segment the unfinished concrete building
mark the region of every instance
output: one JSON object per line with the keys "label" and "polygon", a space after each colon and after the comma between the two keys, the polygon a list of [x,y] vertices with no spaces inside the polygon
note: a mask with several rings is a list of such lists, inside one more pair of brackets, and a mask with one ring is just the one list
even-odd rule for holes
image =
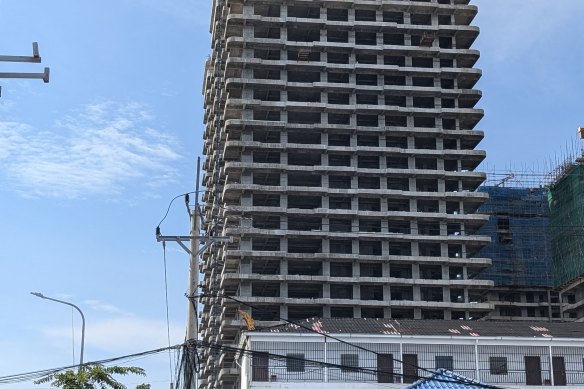
{"label": "unfinished concrete building", "polygon": [[[212,20],[213,53],[207,64],[205,84],[205,209],[207,233],[234,237],[234,243],[210,248],[203,256],[204,280],[200,331],[205,342],[233,343],[243,324],[239,310],[248,312],[258,326],[313,317],[399,318],[410,319],[474,319],[484,316],[493,306],[480,298],[493,282],[474,278],[491,260],[476,255],[490,238],[474,234],[489,218],[475,213],[488,194],[475,192],[486,176],[474,170],[486,155],[476,148],[484,134],[474,129],[484,113],[475,107],[482,93],[474,88],[482,73],[474,67],[480,52],[471,48],[480,30],[470,25],[478,10],[466,0],[214,0]],[[237,384],[238,372],[231,353],[205,349],[201,373],[201,387],[230,387]]]}

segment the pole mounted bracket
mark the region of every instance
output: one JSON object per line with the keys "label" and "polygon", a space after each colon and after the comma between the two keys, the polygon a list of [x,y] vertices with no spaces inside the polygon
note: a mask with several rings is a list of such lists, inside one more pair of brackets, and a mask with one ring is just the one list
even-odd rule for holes
{"label": "pole mounted bracket", "polygon": [[[158,242],[175,242],[179,244],[189,255],[197,257],[210,246],[216,243],[233,243],[233,237],[220,237],[198,236],[164,236],[157,233],[156,238]],[[203,247],[194,253],[182,242],[189,242],[193,239],[197,239],[202,243],[204,243]]]}

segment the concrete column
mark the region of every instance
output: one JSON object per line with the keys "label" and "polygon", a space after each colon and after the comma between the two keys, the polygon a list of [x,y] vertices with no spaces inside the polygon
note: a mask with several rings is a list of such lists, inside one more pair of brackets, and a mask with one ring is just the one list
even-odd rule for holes
{"label": "concrete column", "polygon": [[390,266],[389,262],[383,262],[382,265],[382,277],[386,278],[390,277]]}
{"label": "concrete column", "polygon": [[[387,189],[388,181],[389,178],[386,176],[381,176],[379,179],[379,187],[382,189]],[[383,160],[385,160],[384,158]]]}
{"label": "concrete column", "polygon": [[[440,246],[440,255],[444,257],[448,257],[448,244],[446,243],[441,243]],[[446,279],[450,278],[449,277],[449,274],[448,276]],[[441,227],[441,232],[442,230],[442,225]]]}
{"label": "concrete column", "polygon": [[327,239],[323,239],[322,242],[322,252],[325,253],[330,253],[330,241]]}
{"label": "concrete column", "polygon": [[353,300],[360,300],[360,285],[358,284],[354,284],[353,287]]}
{"label": "concrete column", "polygon": [[[329,203],[329,197],[325,195],[325,196],[322,197],[321,208],[324,209],[328,209],[330,208]],[[328,230],[328,225],[327,227],[327,232]],[[328,219],[327,220],[328,222]]]}
{"label": "concrete column", "polygon": [[[442,279],[444,280],[448,280],[450,278],[449,267],[448,265],[442,265]],[[446,249],[447,251],[447,246]]]}
{"label": "concrete column", "polygon": [[[382,251],[381,252],[383,257],[385,257],[389,256],[389,243],[387,240],[383,240],[381,246]],[[386,229],[387,227],[387,221],[384,221],[386,226]],[[384,232],[383,227],[383,221],[382,224],[382,232]],[[387,232],[387,228],[386,230]]]}
{"label": "concrete column", "polygon": [[[349,31],[348,34],[348,43],[351,44],[355,44],[355,32],[353,31]],[[355,62],[355,56],[354,54],[350,54],[349,62],[350,64],[354,64]],[[351,11],[353,10],[349,9],[349,14],[351,13]],[[349,20],[351,20],[351,19],[350,15],[349,16]]]}
{"label": "concrete column", "polygon": [[[411,252],[412,256],[418,256],[420,251],[419,248],[418,243],[412,243],[411,246]],[[415,233],[412,232],[413,235],[417,234],[417,232]],[[417,231],[417,226],[416,229]]]}
{"label": "concrete column", "polygon": [[243,238],[240,240],[240,244],[241,250],[245,250],[248,251],[252,249],[252,243],[250,238]]}
{"label": "concrete column", "polygon": [[242,281],[240,285],[240,289],[239,290],[240,296],[244,297],[248,297],[252,296],[251,287],[251,285],[249,281]]}
{"label": "concrete column", "polygon": [[248,259],[242,259],[239,266],[239,273],[244,274],[252,274],[252,268],[251,261]]}
{"label": "concrete column", "polygon": [[[355,239],[356,240],[352,240],[352,253],[355,254],[359,254],[359,241]],[[358,231],[358,226],[355,230],[353,225],[352,228],[354,231]],[[355,269],[355,265],[354,263],[353,269]],[[357,267],[358,269],[358,265],[357,263]],[[355,275],[356,274],[352,275],[355,276]]]}
{"label": "concrete column", "polygon": [[420,277],[419,264],[413,264],[412,267],[412,278],[415,279],[419,279]]}
{"label": "concrete column", "polygon": [[417,191],[417,189],[416,178],[409,178],[409,186],[408,190],[411,191]]}
{"label": "concrete column", "polygon": [[442,222],[440,222],[440,235],[443,236],[447,236],[447,227],[446,223]]}
{"label": "concrete column", "polygon": [[245,207],[249,207],[252,206],[253,203],[251,194],[247,194],[246,192],[241,198],[241,205]]}
{"label": "concrete column", "polygon": [[251,219],[241,219],[240,222],[240,226],[246,228],[252,228],[252,226],[253,224]]}
{"label": "concrete column", "polygon": [[414,318],[415,320],[419,320],[422,319],[421,309],[419,308],[414,308]]}
{"label": "concrete column", "polygon": [[391,299],[390,287],[389,284],[384,284],[383,287],[383,300],[386,301],[390,301]]}
{"label": "concrete column", "polygon": [[[322,268],[323,276],[328,277],[330,277],[330,263],[327,259],[327,261],[323,261],[322,266]],[[330,285],[329,287],[329,292],[330,290]]]}
{"label": "concrete column", "polygon": [[[386,219],[382,219],[381,222],[381,232],[383,233],[387,233],[388,231],[388,220]],[[382,208],[382,212],[387,212],[387,208],[385,211]],[[386,243],[386,241],[382,242],[385,243]],[[387,245],[389,248],[388,244]]]}
{"label": "concrete column", "polygon": [[383,317],[387,319],[391,318],[391,307],[384,307],[383,310]]}
{"label": "concrete column", "polygon": [[438,182],[438,192],[440,193],[444,193],[445,191],[445,181],[443,179],[439,179]]}
{"label": "concrete column", "polygon": [[324,216],[322,220],[321,230],[324,232],[328,232],[330,228],[330,222],[328,216]]}

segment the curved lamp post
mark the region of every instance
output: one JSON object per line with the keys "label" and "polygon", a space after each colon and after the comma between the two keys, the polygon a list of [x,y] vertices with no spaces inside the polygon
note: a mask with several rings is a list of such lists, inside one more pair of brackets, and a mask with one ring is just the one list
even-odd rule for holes
{"label": "curved lamp post", "polygon": [[31,294],[35,296],[40,298],[49,300],[68,305],[76,309],[80,313],[82,320],[81,346],[80,359],[80,369],[83,365],[84,347],[85,325],[85,318],[83,313],[80,308],[73,304],[68,302],[48,297],[39,292],[31,292]]}

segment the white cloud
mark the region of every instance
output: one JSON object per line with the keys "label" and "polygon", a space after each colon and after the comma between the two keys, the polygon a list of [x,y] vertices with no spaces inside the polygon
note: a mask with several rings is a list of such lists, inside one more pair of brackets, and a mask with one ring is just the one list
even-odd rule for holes
{"label": "white cloud", "polygon": [[122,309],[111,304],[102,302],[99,300],[85,300],[83,303],[91,308],[91,309],[102,312],[114,314],[127,314],[127,312]]}
{"label": "white cloud", "polygon": [[0,121],[0,162],[3,168],[0,174],[0,182],[5,187],[11,188],[24,196],[35,197],[79,198],[97,195],[113,195],[121,193],[128,186],[140,180],[148,187],[159,186],[174,180],[177,172],[170,163],[181,158],[175,139],[150,127],[154,117],[144,106],[135,102],[125,103],[103,102],[84,106],[79,112],[66,116],[47,129],[38,129],[24,122],[10,121]]}

